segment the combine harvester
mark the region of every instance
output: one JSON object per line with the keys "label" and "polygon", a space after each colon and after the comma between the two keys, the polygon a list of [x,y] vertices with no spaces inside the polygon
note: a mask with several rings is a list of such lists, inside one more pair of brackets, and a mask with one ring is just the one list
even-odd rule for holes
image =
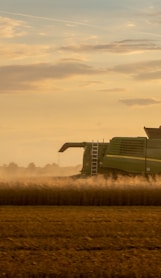
{"label": "combine harvester", "polygon": [[85,177],[89,176],[104,175],[106,176],[111,175],[125,174],[126,175],[157,175],[161,174],[161,126],[158,128],[149,128],[143,127],[148,137],[116,137],[112,138],[109,142],[101,142],[103,143],[95,142],[72,142],[66,143],[60,148],[59,152],[63,152],[67,149],[71,147],[78,148],[84,148],[83,164],[80,176]]}

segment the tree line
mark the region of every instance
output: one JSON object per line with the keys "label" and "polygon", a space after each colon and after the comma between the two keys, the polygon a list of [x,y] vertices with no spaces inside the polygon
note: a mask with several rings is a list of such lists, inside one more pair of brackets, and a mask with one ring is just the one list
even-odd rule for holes
{"label": "tree line", "polygon": [[7,165],[5,164],[1,166],[0,167],[0,176],[3,177],[19,177],[24,176],[22,177],[35,176],[69,176],[74,175],[79,173],[81,169],[81,165],[62,167],[61,167],[57,164],[56,163],[48,164],[43,167],[36,166],[34,162],[29,163],[27,167],[18,166],[15,162],[12,162]]}

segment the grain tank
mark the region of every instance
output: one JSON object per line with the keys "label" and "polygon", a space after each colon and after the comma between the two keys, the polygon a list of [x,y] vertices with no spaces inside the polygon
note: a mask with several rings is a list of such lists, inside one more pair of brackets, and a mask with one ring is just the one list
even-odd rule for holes
{"label": "grain tank", "polygon": [[63,152],[67,149],[72,147],[77,148],[84,148],[83,163],[81,173],[82,176],[92,176],[100,174],[106,175],[113,174],[161,174],[161,126],[158,128],[148,128],[144,127],[145,132],[147,136],[143,137],[114,137],[108,142],[72,142],[66,143],[60,148],[59,152]]}

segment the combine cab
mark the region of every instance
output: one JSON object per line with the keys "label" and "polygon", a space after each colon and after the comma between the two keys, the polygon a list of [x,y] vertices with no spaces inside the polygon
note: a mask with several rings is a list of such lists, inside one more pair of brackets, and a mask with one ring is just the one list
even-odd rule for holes
{"label": "combine cab", "polygon": [[109,142],[97,143],[99,142],[91,142],[69,143],[65,143],[58,152],[63,152],[67,149],[73,147],[80,148],[84,148],[83,163],[81,174],[83,176],[94,176],[100,174],[106,175],[113,174],[153,174],[161,174],[161,127],[157,128],[147,128],[143,127],[148,137],[116,137],[112,138]]}

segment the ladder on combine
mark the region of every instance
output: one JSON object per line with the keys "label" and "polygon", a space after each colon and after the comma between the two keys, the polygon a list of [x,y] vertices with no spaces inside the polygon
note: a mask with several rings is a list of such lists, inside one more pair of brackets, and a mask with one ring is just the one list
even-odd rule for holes
{"label": "ladder on combine", "polygon": [[93,176],[97,175],[98,171],[98,143],[92,143],[91,156],[91,176]]}

